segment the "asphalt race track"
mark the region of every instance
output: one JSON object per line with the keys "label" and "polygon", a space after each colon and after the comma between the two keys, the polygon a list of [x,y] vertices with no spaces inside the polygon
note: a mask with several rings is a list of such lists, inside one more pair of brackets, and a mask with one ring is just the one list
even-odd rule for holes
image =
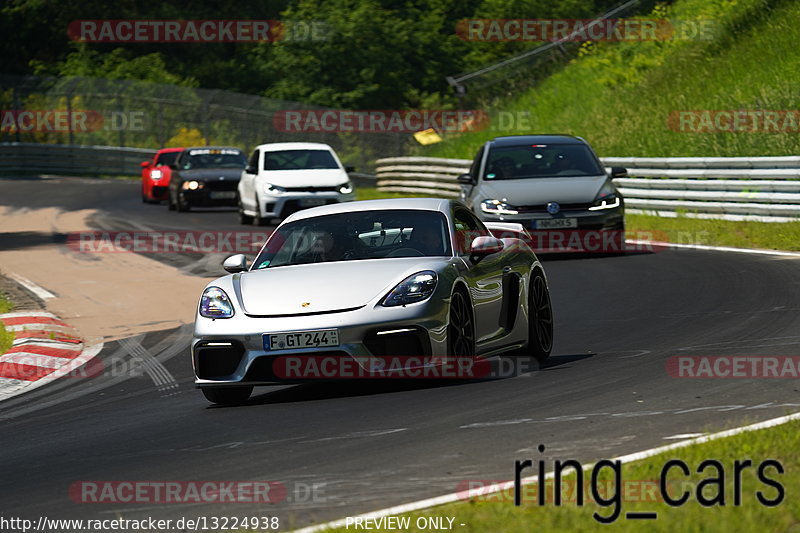
{"label": "asphalt race track", "polygon": [[[506,379],[470,382],[332,383],[258,389],[246,406],[212,408],[192,385],[188,343],[191,326],[107,344],[100,357],[106,365],[140,365],[140,376],[125,378],[68,379],[0,404],[0,476],[0,500],[19,517],[84,518],[263,515],[280,517],[281,528],[311,524],[455,491],[461,481],[512,479],[515,459],[540,458],[535,446],[545,444],[547,461],[574,458],[587,462],[663,445],[677,434],[725,429],[798,411],[800,396],[797,379],[691,379],[670,377],[665,366],[671,356],[800,356],[800,264],[797,258],[702,251],[670,250],[610,257],[545,257],[556,319],[554,356],[545,365]],[[0,179],[0,205],[19,207],[57,206],[65,210],[101,209],[97,227],[142,226],[159,229],[241,230],[233,210],[211,210],[177,213],[139,202],[138,181]],[[274,505],[236,504],[75,504],[68,491],[73,483],[90,480],[271,480],[284,484],[288,498]],[[42,236],[0,234],[0,248],[35,246]],[[198,258],[159,258],[183,267],[196,263]]]}

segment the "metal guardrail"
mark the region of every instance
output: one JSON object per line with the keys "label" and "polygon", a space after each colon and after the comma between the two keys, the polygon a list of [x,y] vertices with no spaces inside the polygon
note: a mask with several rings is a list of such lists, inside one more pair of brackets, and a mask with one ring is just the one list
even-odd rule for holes
{"label": "metal guardrail", "polygon": [[[633,158],[613,157],[601,158],[606,167],[621,166],[628,168],[629,177],[614,180],[625,197],[628,212],[674,216],[681,213],[691,217],[780,222],[800,220],[800,156],[783,157],[683,158]],[[377,187],[381,191],[424,194],[455,198],[459,197],[461,187],[456,181],[457,176],[468,171],[471,160],[422,157],[395,157],[376,160]]]}
{"label": "metal guardrail", "polygon": [[141,171],[140,163],[153,157],[155,150],[123,147],[86,146],[28,143],[0,143],[0,174],[58,174],[81,175],[139,175]]}

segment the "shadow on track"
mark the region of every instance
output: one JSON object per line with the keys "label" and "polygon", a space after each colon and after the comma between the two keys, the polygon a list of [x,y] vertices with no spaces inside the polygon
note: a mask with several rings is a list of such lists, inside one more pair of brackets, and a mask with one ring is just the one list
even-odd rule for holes
{"label": "shadow on track", "polygon": [[575,363],[594,356],[594,353],[551,356],[543,365],[527,357],[502,356],[489,359],[493,369],[489,377],[477,379],[399,379],[377,378],[372,379],[329,381],[289,385],[279,389],[258,394],[258,388],[255,389],[254,394],[247,402],[237,405],[209,405],[207,409],[220,409],[236,407],[289,403],[364,396],[438,388],[462,386],[518,377],[556,369],[570,363]]}

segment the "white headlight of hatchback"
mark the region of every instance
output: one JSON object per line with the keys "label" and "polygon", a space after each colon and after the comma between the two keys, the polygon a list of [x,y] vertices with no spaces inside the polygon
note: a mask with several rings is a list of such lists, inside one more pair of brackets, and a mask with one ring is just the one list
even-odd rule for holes
{"label": "white headlight of hatchback", "polygon": [[155,169],[151,171],[150,175],[151,179],[155,180],[159,180],[161,179],[163,175],[162,171],[158,169]]}

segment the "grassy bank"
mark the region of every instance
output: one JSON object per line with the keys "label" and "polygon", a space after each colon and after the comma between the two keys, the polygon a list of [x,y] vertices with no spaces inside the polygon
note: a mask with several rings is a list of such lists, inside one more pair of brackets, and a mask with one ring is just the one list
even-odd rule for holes
{"label": "grassy bank", "polygon": [[[523,506],[514,507],[512,491],[433,508],[428,511],[410,514],[410,532],[426,531],[415,526],[418,517],[454,517],[454,529],[465,533],[493,531],[512,533],[534,531],[638,531],[689,532],[712,531],[726,532],[741,531],[795,531],[800,521],[800,500],[796,496],[800,488],[800,457],[795,451],[800,448],[800,422],[796,421],[775,427],[747,433],[673,451],[622,466],[621,477],[625,490],[620,492],[620,516],[611,526],[602,524],[593,517],[593,512],[604,517],[611,516],[617,504],[599,505],[587,496],[583,506],[577,506],[574,497],[566,498],[559,508],[549,501],[541,508],[536,502],[536,490],[523,491]],[[690,496],[683,506],[672,507],[662,500],[658,484],[665,462],[678,458],[688,466],[691,475],[685,475],[677,468],[670,469],[666,478],[668,496],[676,500],[687,490]],[[764,476],[783,486],[784,497],[778,505],[769,508],[758,501],[758,493],[768,500],[778,500],[778,490],[759,479],[757,472],[759,465],[768,458],[779,461],[785,472],[782,476],[772,467],[764,469]],[[752,467],[745,468],[741,475],[741,505],[735,505],[734,461],[752,460]],[[615,493],[610,467],[601,471],[601,498],[612,499]],[[700,482],[720,476],[717,467],[708,467],[697,474],[699,464],[708,459],[719,461],[724,471],[724,482],[719,486]],[[704,506],[699,503],[698,494],[710,499],[720,493],[724,495],[725,505]],[[627,512],[657,512],[657,518],[650,520],[625,520]],[[513,477],[514,463],[509,461],[509,478]],[[534,457],[536,453],[531,452],[518,459]],[[524,475],[534,475],[535,470],[530,469]],[[345,532],[349,529],[342,528],[333,531]],[[553,466],[548,460],[548,470]],[[587,487],[590,478],[585,478]]]}
{"label": "grassy bank", "polygon": [[[561,70],[525,92],[497,105],[490,113],[494,120],[491,128],[462,135],[422,149],[423,154],[444,157],[472,158],[482,142],[498,135],[530,133],[564,133],[582,136],[590,142],[601,156],[703,156],[792,155],[800,150],[798,131],[698,133],[683,131],[669,120],[675,112],[686,110],[796,110],[798,91],[788,72],[797,72],[800,65],[800,26],[794,23],[800,19],[800,3],[783,0],[678,0],[666,7],[659,6],[652,17],[674,21],[689,34],[691,27],[710,22],[709,29],[693,38],[619,43],[603,42],[585,46],[581,55]],[[517,121],[500,124],[499,111],[507,113],[528,112],[528,124]]]}
{"label": "grassy bank", "polygon": [[637,238],[635,233],[652,234],[652,239],[674,243],[707,245],[794,251],[800,250],[800,222],[774,223],[747,221],[733,221],[700,219],[681,216],[674,218],[627,214],[626,219],[626,228]]}
{"label": "grassy bank", "polygon": [[[11,347],[14,337],[13,333],[7,331],[1,322],[0,324],[0,354],[4,353]],[[13,307],[12,303],[0,292],[0,314],[6,313],[11,311]]]}

